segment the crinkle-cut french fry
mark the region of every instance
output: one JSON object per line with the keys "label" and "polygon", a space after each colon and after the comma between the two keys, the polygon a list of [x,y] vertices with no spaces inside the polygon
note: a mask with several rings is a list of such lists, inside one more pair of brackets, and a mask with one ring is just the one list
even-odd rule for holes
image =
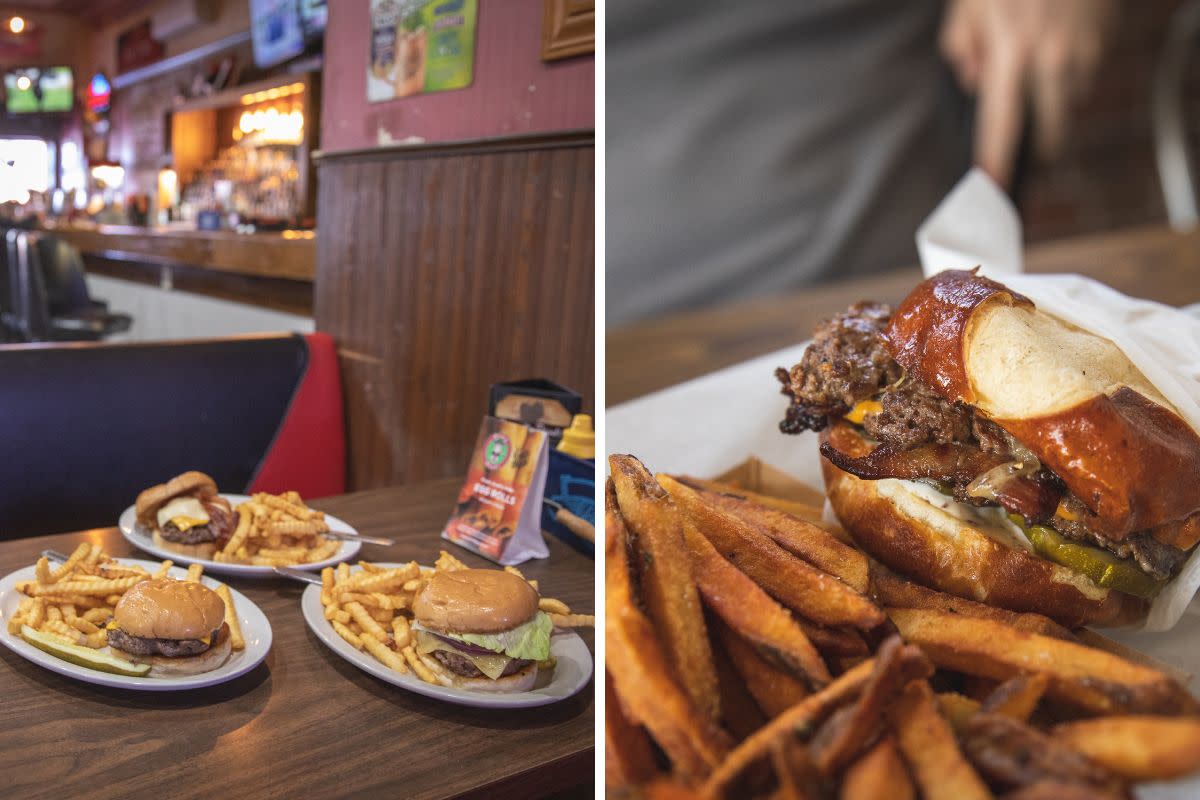
{"label": "crinkle-cut french fry", "polygon": [[125,578],[96,581],[70,581],[57,583],[47,587],[34,587],[29,594],[36,595],[61,595],[74,594],[92,596],[101,596],[110,595],[116,592],[122,593],[129,588],[138,583],[140,579],[136,577]]}
{"label": "crinkle-cut french fry", "polygon": [[62,612],[58,605],[51,604],[47,606],[46,614],[48,622],[55,622],[62,621]]}
{"label": "crinkle-cut french fry", "polygon": [[39,629],[46,618],[46,611],[47,607],[45,601],[40,598],[36,598],[26,615],[27,622],[34,630]]}
{"label": "crinkle-cut french fry", "polygon": [[350,567],[348,563],[343,562],[337,565],[336,571],[335,586],[343,583],[349,579],[350,575]]}
{"label": "crinkle-cut french fry", "polygon": [[396,648],[401,650],[408,646],[411,642],[411,637],[410,626],[407,618],[403,616],[397,615],[391,622],[393,642]]}
{"label": "crinkle-cut french fry", "polygon": [[238,522],[234,532],[221,552],[228,556],[234,556],[244,544],[250,534],[250,530],[253,522],[253,514],[245,503],[237,507]]}
{"label": "crinkle-cut french fry", "polygon": [[192,563],[188,568],[185,580],[196,583],[200,582],[203,572],[203,565],[196,563]]}
{"label": "crinkle-cut french fry", "polygon": [[78,644],[84,640],[84,635],[61,619],[49,618],[43,625],[43,630],[52,633],[60,635],[69,640],[73,643]]}
{"label": "crinkle-cut french fry", "polygon": [[404,658],[392,650],[383,642],[370,635],[360,637],[364,647],[370,654],[387,667],[401,673],[405,673],[409,671]]}
{"label": "crinkle-cut french fry", "polygon": [[315,514],[312,510],[302,505],[291,502],[285,498],[265,493],[259,493],[252,496],[255,501],[271,509],[276,510],[299,520],[308,520],[313,518]]}
{"label": "crinkle-cut french fry", "polygon": [[94,624],[99,625],[106,622],[112,614],[112,609],[102,606],[87,610],[82,616],[82,618]]}
{"label": "crinkle-cut french fry", "polygon": [[438,558],[435,562],[434,568],[438,571],[444,571],[461,570],[469,568],[466,564],[447,551],[441,550]]}
{"label": "crinkle-cut french fry", "polygon": [[583,614],[568,614],[564,615],[554,614],[549,615],[555,627],[560,628],[591,627],[595,627],[595,616]]}
{"label": "crinkle-cut french fry", "polygon": [[82,562],[87,558],[92,548],[91,544],[87,542],[83,542],[74,550],[67,560],[51,573],[50,580],[46,583],[55,583],[61,580],[67,576]]}
{"label": "crinkle-cut french fry", "polygon": [[387,641],[387,633],[373,617],[368,612],[360,602],[350,602],[345,604],[345,609],[359,626],[370,636],[381,642]]}
{"label": "crinkle-cut french fry", "polygon": [[302,561],[305,563],[324,561],[331,558],[337,553],[341,546],[341,542],[334,539],[329,539],[323,543],[309,549],[306,554],[302,556]]}
{"label": "crinkle-cut french fry", "polygon": [[53,583],[48,557],[42,555],[35,564],[35,573],[36,581],[41,584],[48,584]]}
{"label": "crinkle-cut french fry", "polygon": [[94,649],[99,649],[107,646],[107,631],[100,629],[93,633],[87,634],[83,643],[88,647]]}
{"label": "crinkle-cut french fry", "polygon": [[525,580],[525,576],[517,567],[509,565],[504,567],[504,571],[515,576]]}
{"label": "crinkle-cut french fry", "polygon": [[229,628],[231,648],[235,651],[242,651],[245,647],[245,642],[233,597],[228,586],[222,583],[217,586],[216,592],[224,602],[224,620]]}
{"label": "crinkle-cut french fry", "polygon": [[173,561],[168,559],[163,561],[158,568],[153,574],[153,578],[162,578],[167,576],[174,563]]}
{"label": "crinkle-cut french fry", "polygon": [[417,655],[413,646],[411,645],[402,649],[402,654],[419,678],[428,683],[435,684],[440,682],[437,677],[437,673],[426,665]]}
{"label": "crinkle-cut french fry", "polygon": [[359,650],[364,649],[364,641],[359,635],[355,633],[345,624],[336,620],[332,620],[331,625],[338,634],[346,641]]}
{"label": "crinkle-cut french fry", "polygon": [[570,608],[565,603],[560,600],[552,598],[541,598],[539,601],[539,610],[551,614],[569,615],[571,612]]}

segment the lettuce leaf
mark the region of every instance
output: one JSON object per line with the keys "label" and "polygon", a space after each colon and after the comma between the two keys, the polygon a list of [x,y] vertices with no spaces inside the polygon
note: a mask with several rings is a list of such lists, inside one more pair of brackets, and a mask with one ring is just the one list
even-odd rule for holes
{"label": "lettuce leaf", "polygon": [[497,634],[460,634],[438,633],[446,638],[458,640],[494,651],[503,653],[511,658],[525,660],[542,661],[548,658],[550,650],[550,637],[553,627],[553,622],[546,613],[539,611],[532,620],[511,630]]}

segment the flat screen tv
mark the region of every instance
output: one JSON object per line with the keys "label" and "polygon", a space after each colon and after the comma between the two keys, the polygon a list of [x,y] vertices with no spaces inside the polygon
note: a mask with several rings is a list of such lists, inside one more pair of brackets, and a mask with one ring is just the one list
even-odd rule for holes
{"label": "flat screen tv", "polygon": [[305,37],[300,14],[298,0],[251,0],[250,6],[253,47],[255,63],[261,68],[271,67],[300,55],[305,49]]}
{"label": "flat screen tv", "polygon": [[74,84],[72,69],[66,66],[34,67],[9,69],[5,74],[6,108],[9,113],[65,112],[72,110],[74,103]]}
{"label": "flat screen tv", "polygon": [[300,0],[300,11],[302,27],[304,35],[307,40],[313,40],[322,37],[327,24],[328,14],[327,0]]}

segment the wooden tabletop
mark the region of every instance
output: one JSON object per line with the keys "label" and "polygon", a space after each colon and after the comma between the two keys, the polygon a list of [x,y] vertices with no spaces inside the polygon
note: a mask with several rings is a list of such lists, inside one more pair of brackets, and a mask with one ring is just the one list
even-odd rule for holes
{"label": "wooden tabletop", "polygon": [[[212,688],[172,693],[152,693],[109,689],[61,677],[0,647],[0,796],[30,798],[298,798],[302,797],[527,798],[575,788],[592,797],[594,716],[592,684],[575,697],[550,706],[514,711],[458,707],[416,695],[371,677],[334,654],[307,629],[299,604],[304,585],[293,581],[230,579],[229,583],[254,601],[271,621],[275,642],[264,663],[239,679]],[[354,494],[312,503],[348,521],[363,534],[398,538],[395,548],[363,546],[365,560],[432,562],[443,547],[475,567],[488,563],[438,538],[453,504],[461,481],[454,479]],[[520,567],[547,595],[560,598],[581,614],[593,612],[594,562],[549,536],[551,558]],[[119,556],[137,555],[115,528],[0,542],[0,576],[32,564],[44,547],[68,552],[84,538]],[[595,645],[591,630],[580,630],[590,649]]]}
{"label": "wooden tabletop", "polygon": [[[612,406],[695,377],[810,338],[812,329],[821,320],[864,298],[897,303],[922,277],[917,266],[870,278],[810,288],[786,295],[660,318],[609,330],[606,336],[606,404]],[[1155,226],[1071,239],[1035,246],[1026,253],[1026,269],[1030,272],[1073,272],[1093,277],[1125,293],[1176,305],[1200,302],[1200,229],[1184,234]]]}

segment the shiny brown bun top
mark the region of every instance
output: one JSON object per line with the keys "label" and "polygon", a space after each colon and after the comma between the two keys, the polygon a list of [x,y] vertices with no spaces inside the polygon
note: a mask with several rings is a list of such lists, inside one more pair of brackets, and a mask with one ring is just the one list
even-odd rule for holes
{"label": "shiny brown bun top", "polygon": [[114,609],[114,621],[124,631],[132,636],[172,639],[202,639],[220,628],[224,621],[224,602],[217,593],[199,583],[162,578],[156,578],[140,582],[127,591]]}
{"label": "shiny brown bun top", "polygon": [[413,603],[415,620],[427,628],[455,633],[497,633],[512,629],[532,619],[538,611],[538,594],[528,582],[514,575],[500,570],[480,569],[437,572],[431,577]]}
{"label": "shiny brown bun top", "polygon": [[135,511],[137,519],[140,523],[151,525],[158,510],[173,498],[187,494],[203,499],[212,498],[218,494],[218,489],[214,480],[206,474],[198,471],[188,471],[165,483],[148,488],[139,494],[135,503]]}
{"label": "shiny brown bun top", "polygon": [[892,354],[908,375],[949,400],[969,404],[1015,437],[1062,480],[1096,517],[1090,527],[1113,539],[1184,519],[1200,511],[1200,437],[1113,343],[1036,310],[1031,300],[971,271],[945,271],[919,284],[895,312],[884,337]]}

